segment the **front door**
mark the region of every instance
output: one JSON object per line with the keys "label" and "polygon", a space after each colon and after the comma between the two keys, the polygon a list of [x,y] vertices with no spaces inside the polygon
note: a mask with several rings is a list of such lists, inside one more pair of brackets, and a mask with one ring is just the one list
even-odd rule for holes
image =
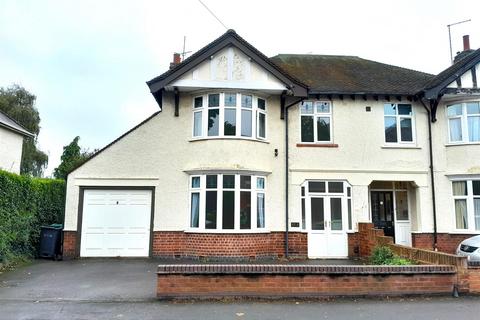
{"label": "front door", "polygon": [[384,230],[384,234],[391,237],[395,238],[394,217],[394,212],[393,191],[371,191],[372,222],[376,228]]}
{"label": "front door", "polygon": [[307,227],[309,231],[308,236],[308,254],[309,258],[346,258],[348,255],[348,244],[347,237],[344,205],[342,197],[328,196],[313,196],[309,198],[307,213],[310,213],[307,220]]}

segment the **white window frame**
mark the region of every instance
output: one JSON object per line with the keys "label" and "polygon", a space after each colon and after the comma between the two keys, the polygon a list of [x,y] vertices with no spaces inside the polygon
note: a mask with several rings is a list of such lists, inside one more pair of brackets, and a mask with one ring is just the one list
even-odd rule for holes
{"label": "white window frame", "polygon": [[[473,185],[472,181],[480,181],[480,177],[476,178],[469,178],[471,179],[459,178],[451,179],[451,193],[453,201],[452,202],[452,207],[453,219],[452,223],[454,232],[459,233],[470,233],[479,234],[480,228],[477,230],[475,224],[474,199],[480,199],[480,195],[473,195]],[[467,219],[468,229],[458,229],[456,223],[455,200],[466,200],[467,208]],[[462,182],[466,182],[467,190],[467,195],[453,195],[453,182]]]}
{"label": "white window frame", "polygon": [[[480,141],[470,141],[469,138],[468,117],[480,117],[480,114],[467,114],[467,103],[480,103],[480,101],[475,100],[473,101],[467,101],[453,102],[447,105],[445,109],[445,114],[447,121],[448,133],[447,131],[449,144],[471,144],[480,143]],[[450,122],[451,119],[461,119],[461,131],[462,139],[457,141],[451,141]],[[448,116],[448,107],[455,105],[462,105],[462,114],[458,115]]]}
{"label": "white window frame", "polygon": [[[383,106],[384,107],[383,114],[384,114],[383,119],[383,132],[384,140],[385,144],[390,145],[400,145],[398,144],[407,145],[414,145],[416,142],[416,132],[415,127],[416,129],[415,113],[413,104],[409,103],[384,103]],[[385,120],[387,117],[391,118],[395,117],[396,123],[397,142],[387,142],[385,132]],[[401,119],[411,119],[412,141],[403,141],[401,135]],[[402,104],[405,105],[410,105],[411,109],[411,115],[400,115],[398,105]],[[389,115],[385,114],[385,104],[395,105],[395,109],[396,113],[395,115]]]}
{"label": "white window frame", "polygon": [[[187,232],[222,233],[245,233],[268,232],[267,227],[268,218],[266,198],[267,192],[267,181],[266,176],[260,175],[245,174],[239,173],[207,173],[203,174],[197,174],[189,176],[189,196],[188,225]],[[223,229],[223,190],[228,191],[234,191],[235,195],[234,210],[234,229]],[[206,215],[206,191],[217,191],[217,216],[215,229],[206,229],[205,225]],[[240,191],[249,191],[251,195],[251,225],[250,229],[241,229],[240,222]],[[199,204],[199,228],[191,227],[190,223],[192,210],[191,201],[193,193],[200,193]],[[264,194],[264,211],[265,219],[263,228],[257,227],[257,194]],[[235,175],[235,188],[223,188],[223,175]],[[209,189],[206,188],[206,175],[217,175],[217,187]],[[251,176],[251,189],[241,189],[240,182],[240,176]],[[194,177],[200,177],[200,188],[192,188],[192,182]],[[263,178],[264,182],[264,189],[257,188],[257,178]]]}
{"label": "white window frame", "polygon": [[[333,102],[328,100],[305,100],[299,104],[299,129],[300,139],[301,143],[310,144],[332,144],[334,140],[333,137]],[[314,140],[313,142],[307,141],[302,141],[302,123],[301,119],[306,116],[313,117],[313,130]],[[329,133],[330,139],[327,141],[319,141],[318,139],[317,122],[317,118],[329,118],[329,127],[330,131]],[[311,102],[313,105],[313,113],[302,113],[302,104],[306,102]],[[329,103],[329,113],[321,112],[317,112],[317,105],[323,103]]]}
{"label": "white window frame", "polygon": [[[217,139],[239,139],[263,141],[267,140],[268,134],[267,130],[268,112],[268,98],[247,92],[224,91],[226,92],[210,92],[200,95],[193,96],[192,103],[192,127],[191,140]],[[224,135],[225,109],[236,109],[236,119],[235,117],[236,130],[235,135]],[[219,126],[218,135],[208,135],[208,115],[209,111],[215,109],[219,109]],[[241,132],[242,130],[242,110],[247,110],[251,112],[251,136],[242,136]],[[202,116],[201,127],[202,125],[201,135],[195,135],[195,113],[202,112]],[[219,94],[219,107],[208,107],[208,95]],[[225,94],[236,94],[236,107],[225,106]],[[259,114],[265,114],[265,137],[261,137],[259,133]],[[242,95],[247,95],[252,97],[252,108],[242,108],[241,103]],[[202,108],[195,108],[195,99],[201,97],[202,97]],[[261,99],[265,101],[265,110],[258,108],[258,99]]]}

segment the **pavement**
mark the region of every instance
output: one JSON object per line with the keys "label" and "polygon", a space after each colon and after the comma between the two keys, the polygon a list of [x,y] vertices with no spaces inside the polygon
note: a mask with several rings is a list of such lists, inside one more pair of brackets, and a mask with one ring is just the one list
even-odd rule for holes
{"label": "pavement", "polygon": [[[480,312],[480,297],[461,297],[456,299],[451,297],[374,299],[296,300],[253,301],[189,301],[185,302],[159,301],[155,299],[156,266],[160,263],[178,263],[178,261],[143,259],[85,259],[59,262],[42,260],[36,261],[32,264],[0,275],[0,319],[167,319],[353,319],[454,319],[477,319]],[[189,261],[195,264],[199,261]]]}

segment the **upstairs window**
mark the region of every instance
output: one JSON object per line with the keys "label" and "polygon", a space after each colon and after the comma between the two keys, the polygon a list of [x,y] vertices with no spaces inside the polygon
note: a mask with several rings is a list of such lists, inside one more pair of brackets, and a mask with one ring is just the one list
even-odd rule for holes
{"label": "upstairs window", "polygon": [[300,110],[301,132],[301,142],[322,143],[332,143],[332,107],[330,102],[326,101],[305,101],[301,103]]}
{"label": "upstairs window", "polygon": [[385,143],[414,143],[414,125],[413,110],[410,104],[390,104],[384,104],[384,123]]}
{"label": "upstairs window", "polygon": [[266,139],[266,120],[267,108],[265,99],[249,94],[227,92],[223,93],[213,93],[193,98],[193,138],[232,137],[251,139]]}
{"label": "upstairs window", "polygon": [[466,103],[460,103],[447,106],[447,113],[449,132],[449,143],[459,143],[480,142],[480,102],[468,102]]}

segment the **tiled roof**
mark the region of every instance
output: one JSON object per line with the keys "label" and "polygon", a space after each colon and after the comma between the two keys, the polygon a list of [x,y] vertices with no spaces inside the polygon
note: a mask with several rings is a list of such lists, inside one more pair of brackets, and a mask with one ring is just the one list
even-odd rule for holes
{"label": "tiled roof", "polygon": [[310,93],[319,94],[317,93],[360,94],[405,94],[409,95],[414,94],[421,90],[426,83],[431,80],[434,76],[430,74],[386,64],[364,59],[354,56],[315,55],[293,54],[280,54],[270,59],[284,70],[308,85],[310,89]]}
{"label": "tiled roof", "polygon": [[0,111],[0,126],[8,129],[12,131],[16,132],[25,136],[33,137],[34,135],[28,131],[12,119],[5,114]]}

